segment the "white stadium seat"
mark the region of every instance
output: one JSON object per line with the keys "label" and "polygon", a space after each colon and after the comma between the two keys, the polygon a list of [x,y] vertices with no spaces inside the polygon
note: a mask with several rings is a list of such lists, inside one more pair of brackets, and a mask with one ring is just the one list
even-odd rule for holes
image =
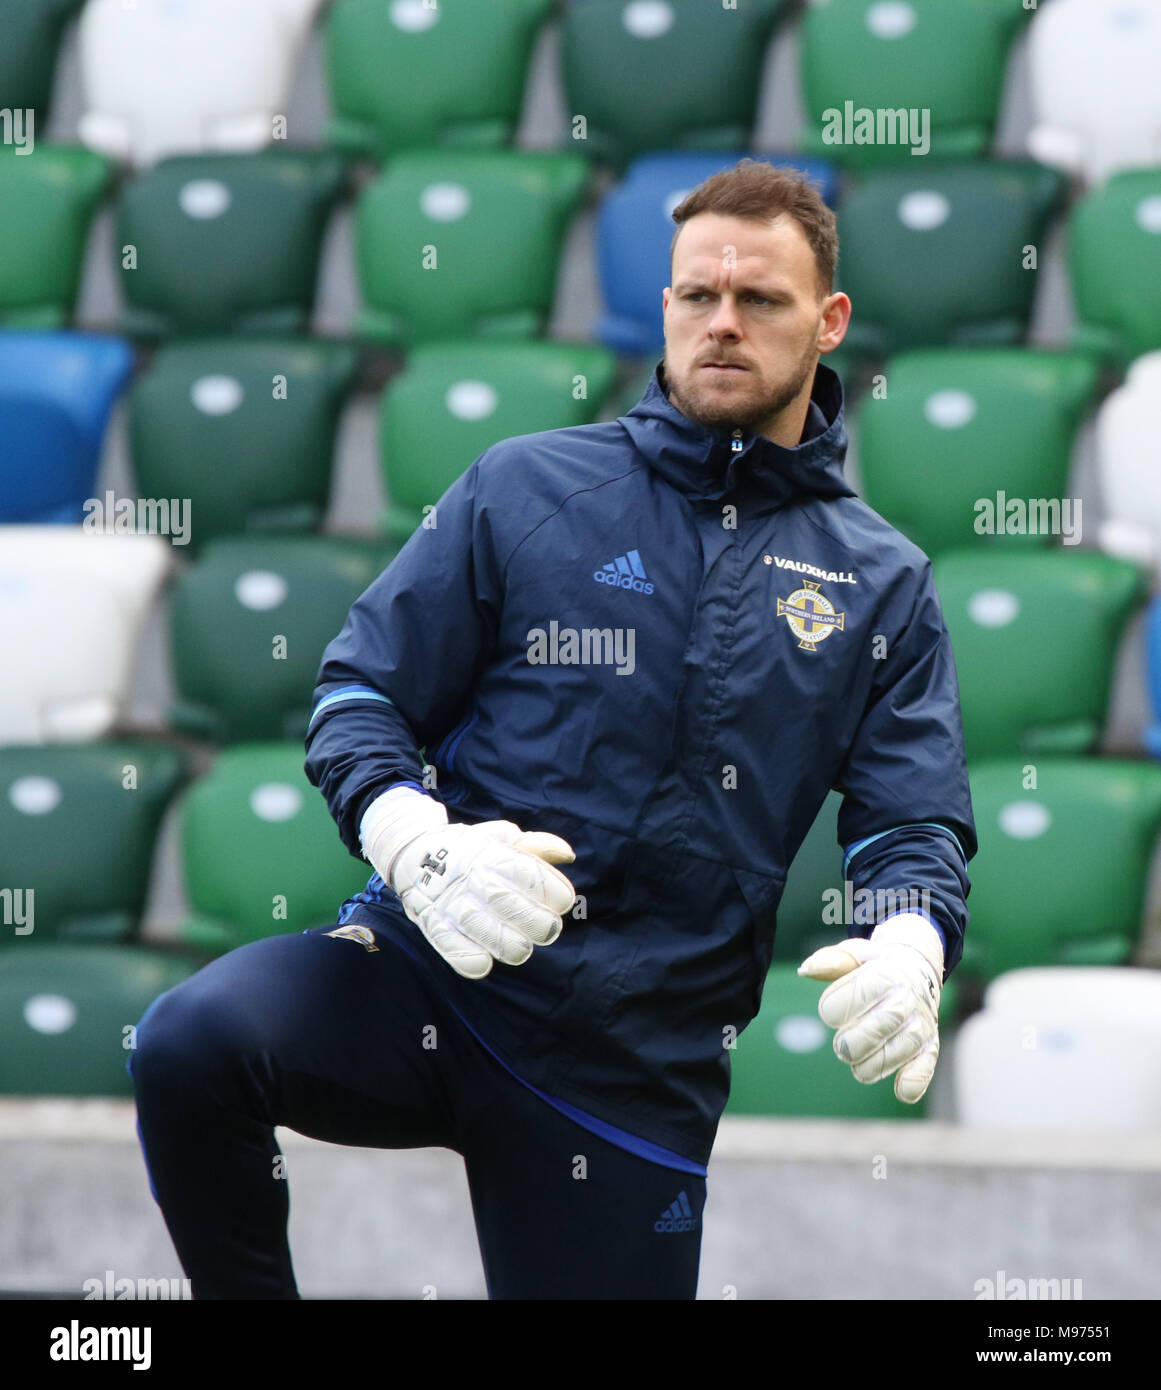
{"label": "white stadium seat", "polygon": [[1028,36],[1034,123],[1029,135],[1029,151],[1040,161],[1067,170],[1094,185],[1102,183],[1113,173],[1128,168],[1161,164],[1161,7],[1155,0],[1055,0],[1038,8]]}
{"label": "white stadium seat", "polygon": [[1099,533],[1100,546],[1108,553],[1156,567],[1161,560],[1161,439],[1157,427],[1157,404],[1161,399],[1161,351],[1143,355],[1132,364],[1122,385],[1107,397],[1096,418],[1097,465],[1105,514]]}
{"label": "white stadium seat", "polygon": [[126,704],[137,640],[150,607],[172,562],[168,542],[157,535],[105,534],[86,531],[82,526],[0,525],[0,650],[5,651],[5,680],[0,685],[0,744],[69,742],[98,738],[108,733]]}
{"label": "white stadium seat", "polygon": [[80,140],[95,151],[141,168],[171,154],[213,152],[244,153],[257,151],[273,141],[275,116],[283,116],[302,44],[321,0],[133,0],[88,0],[79,27],[79,49],[86,110],[79,123]]}
{"label": "white stadium seat", "polygon": [[1136,1131],[1161,1129],[1161,972],[1141,967],[1045,967],[1011,972],[995,979],[986,991],[983,1010],[968,1018],[956,1035],[954,1061],[957,1118],[961,1123],[980,1128]]}

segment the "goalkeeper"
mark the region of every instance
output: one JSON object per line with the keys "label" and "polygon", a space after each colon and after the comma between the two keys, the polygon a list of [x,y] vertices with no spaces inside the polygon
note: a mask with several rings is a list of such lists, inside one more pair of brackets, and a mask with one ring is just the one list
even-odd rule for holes
{"label": "goalkeeper", "polygon": [[843,794],[838,833],[853,889],[925,907],[859,926],[802,968],[827,984],[819,1010],[835,1031],[836,1063],[914,1103],[937,1065],[939,988],[961,955],[973,827],[953,659],[926,557],[853,494],[841,471],[846,445],[840,383],[820,358],[842,342],[852,306],[831,288],[838,248],[833,216],[804,178],[745,160],[699,185],[676,209],[670,287],[664,291],[665,355],[641,401],[620,420],[503,440],[475,460],[353,609],[323,657],[306,744],[306,774],[324,795],[345,846],[375,872],[332,925],[235,949],[153,1004],[142,1023],[131,1065],[150,1180],[196,1298],[297,1298],[287,1235],[287,1183],[274,1180],[276,1124],[334,1143],[394,1148],[442,1145],[463,1155],[490,1298],[692,1298],[696,1293],[708,1159],[728,1092],[732,1038],[756,1015],[772,953],[775,914],[790,863],[831,787]]}

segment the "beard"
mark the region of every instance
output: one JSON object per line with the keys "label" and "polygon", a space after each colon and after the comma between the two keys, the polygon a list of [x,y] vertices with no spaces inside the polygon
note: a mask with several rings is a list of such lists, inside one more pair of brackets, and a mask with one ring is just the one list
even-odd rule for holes
{"label": "beard", "polygon": [[[797,398],[808,381],[813,381],[819,358],[816,350],[812,348],[799,361],[790,374],[758,396],[737,397],[733,399],[708,389],[702,390],[696,384],[700,367],[693,367],[686,382],[680,383],[674,380],[669,368],[668,352],[663,358],[662,368],[670,401],[689,419],[700,426],[712,429],[739,428],[748,433],[761,433],[763,427],[769,425]],[[753,371],[749,373],[752,383]]]}

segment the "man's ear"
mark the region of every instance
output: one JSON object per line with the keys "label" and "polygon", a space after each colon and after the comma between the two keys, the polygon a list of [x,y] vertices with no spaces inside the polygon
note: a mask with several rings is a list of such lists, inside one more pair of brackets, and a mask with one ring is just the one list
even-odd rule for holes
{"label": "man's ear", "polygon": [[817,344],[820,353],[825,354],[834,350],[841,344],[849,326],[852,310],[851,300],[844,293],[838,292],[829,295],[824,299],[822,307],[822,325]]}
{"label": "man's ear", "polygon": [[669,302],[671,297],[671,287],[668,286],[663,289],[663,312],[667,311]]}

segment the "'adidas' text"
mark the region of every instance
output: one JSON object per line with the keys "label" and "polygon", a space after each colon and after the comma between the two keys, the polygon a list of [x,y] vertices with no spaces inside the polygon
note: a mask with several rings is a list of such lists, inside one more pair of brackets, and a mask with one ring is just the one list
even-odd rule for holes
{"label": "'adidas' text", "polygon": [[593,578],[597,582],[643,594],[652,594],[654,586],[648,579],[638,551],[634,549],[606,564],[602,569],[594,571]]}

